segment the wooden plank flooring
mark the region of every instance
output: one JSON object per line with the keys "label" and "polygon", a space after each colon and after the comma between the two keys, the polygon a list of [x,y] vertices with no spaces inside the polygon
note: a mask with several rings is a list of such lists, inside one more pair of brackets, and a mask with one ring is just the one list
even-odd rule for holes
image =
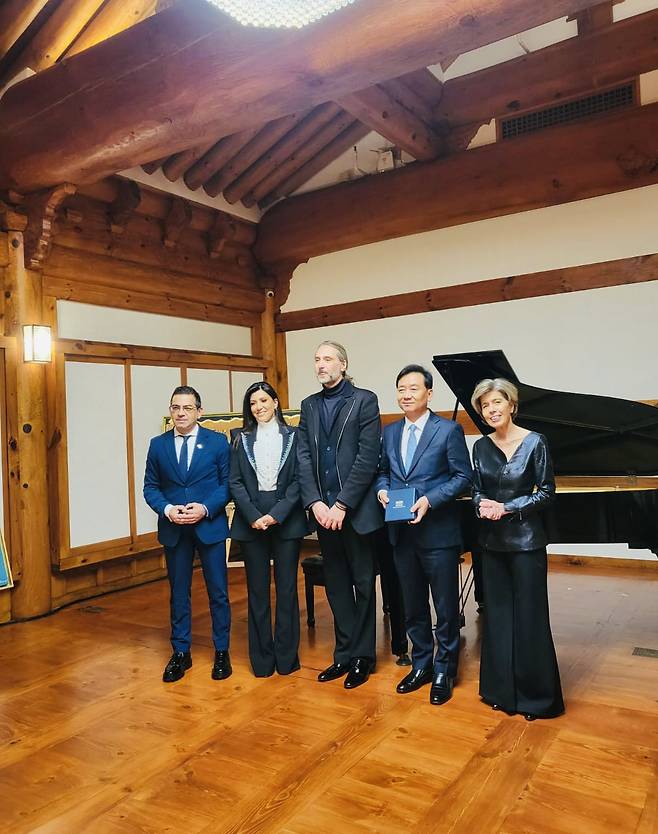
{"label": "wooden plank flooring", "polygon": [[560,567],[551,571],[552,618],[567,706],[565,717],[532,723],[489,710],[477,698],[479,623],[471,602],[463,635],[461,676],[452,701],[440,708],[428,704],[428,688],[407,696],[396,695],[395,684],[404,673],[388,653],[387,622],[380,616],[378,669],[365,686],[347,693],[341,681],[320,685],[315,674],[330,662],[333,632],[323,589],[316,589],[316,630],[302,629],[302,670],[288,677],[253,678],[246,660],[246,599],[242,569],[231,569],[233,677],[221,683],[210,680],[212,654],[209,619],[201,577],[195,574],[193,668],[177,684],[162,684],[161,671],[169,655],[166,582],[160,582],[79,604],[42,620],[0,628],[0,783],[2,832],[51,834],[245,834],[250,831],[289,834],[457,834],[655,834],[658,830],[658,659],[631,655],[635,646],[658,648],[657,573]]}

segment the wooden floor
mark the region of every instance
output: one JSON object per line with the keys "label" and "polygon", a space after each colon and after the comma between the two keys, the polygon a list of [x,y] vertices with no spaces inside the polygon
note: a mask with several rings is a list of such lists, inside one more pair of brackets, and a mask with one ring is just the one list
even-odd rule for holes
{"label": "wooden floor", "polygon": [[0,628],[0,830],[68,834],[279,832],[283,834],[344,834],[348,832],[463,832],[467,834],[654,834],[658,829],[658,659],[632,655],[634,647],[658,648],[658,573],[612,570],[603,575],[576,568],[559,568],[551,573],[552,618],[567,706],[565,717],[532,723],[491,711],[477,699],[479,621],[471,607],[463,634],[462,675],[450,704],[430,707],[427,688],[406,697],[395,694],[394,686],[403,673],[387,652],[386,622],[381,618],[377,674],[362,688],[348,693],[340,681],[321,685],[315,674],[331,660],[332,626],[322,589],[317,589],[316,630],[302,629],[302,671],[286,678],[254,679],[246,663],[246,606],[242,569],[231,569],[234,675],[225,682],[212,682],[209,623],[200,575],[195,577],[194,667],[180,683],[163,685],[160,674],[168,656],[167,585],[160,582],[77,605],[43,620]]}

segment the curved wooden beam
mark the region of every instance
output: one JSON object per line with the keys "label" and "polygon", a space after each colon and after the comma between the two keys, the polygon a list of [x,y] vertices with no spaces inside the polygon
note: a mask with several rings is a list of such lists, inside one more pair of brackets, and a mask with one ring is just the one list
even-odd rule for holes
{"label": "curved wooden beam", "polygon": [[592,0],[457,0],[447,3],[423,0],[403,4],[397,0],[363,0],[297,32],[243,27],[204,1],[178,4],[9,89],[0,102],[0,189],[35,190],[63,182],[86,183],[127,168],[321,104],[429,64],[594,5]]}

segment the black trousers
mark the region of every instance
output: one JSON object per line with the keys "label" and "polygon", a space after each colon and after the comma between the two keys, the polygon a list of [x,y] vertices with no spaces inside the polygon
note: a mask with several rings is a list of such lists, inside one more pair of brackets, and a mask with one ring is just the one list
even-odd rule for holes
{"label": "black trousers", "polygon": [[[396,566],[402,588],[407,632],[412,644],[412,662],[414,670],[433,667],[435,673],[443,672],[454,678],[457,676],[459,651],[459,547],[439,548],[424,548],[416,544],[416,534],[412,527],[403,527],[394,550]],[[437,619],[435,631],[433,636],[429,596],[431,592]],[[436,639],[436,653],[434,649],[434,635]]]}
{"label": "black trousers", "polygon": [[[254,540],[241,542],[245,565],[248,597],[248,636],[250,661],[254,674],[258,677],[270,676],[275,670],[280,674],[289,674],[300,667],[298,654],[300,635],[299,610],[297,581],[300,539],[283,539],[278,528],[274,526],[265,531],[259,531]],[[272,627],[271,604],[271,581],[270,560],[273,561],[276,599],[274,631]],[[259,507],[263,505],[265,514],[274,502],[275,493],[259,493]]]}
{"label": "black trousers", "polygon": [[558,666],[550,627],[547,588],[547,556],[545,548],[533,551],[509,552],[483,551],[482,560],[485,603],[485,612],[480,673],[480,696],[489,704],[497,704],[507,711],[529,713],[542,717],[553,717],[562,713],[564,709]]}
{"label": "black trousers", "polygon": [[375,618],[376,614],[375,573],[371,535],[359,535],[347,520],[339,532],[318,528],[318,537],[322,554],[326,593],[334,619],[335,642],[334,663],[347,664],[354,658],[361,657],[368,659],[374,668],[376,657]]}

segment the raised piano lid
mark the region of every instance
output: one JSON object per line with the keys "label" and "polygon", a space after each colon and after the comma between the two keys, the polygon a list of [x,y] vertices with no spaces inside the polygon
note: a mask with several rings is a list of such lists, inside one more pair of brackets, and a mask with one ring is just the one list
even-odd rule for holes
{"label": "raised piano lid", "polygon": [[486,435],[492,431],[472,407],[470,400],[476,383],[485,378],[503,377],[515,383],[519,390],[519,410],[516,421],[521,426],[544,434],[548,439],[557,475],[658,475],[658,408],[626,399],[538,388],[520,381],[502,350],[495,350],[433,356],[433,364],[481,432]]}

